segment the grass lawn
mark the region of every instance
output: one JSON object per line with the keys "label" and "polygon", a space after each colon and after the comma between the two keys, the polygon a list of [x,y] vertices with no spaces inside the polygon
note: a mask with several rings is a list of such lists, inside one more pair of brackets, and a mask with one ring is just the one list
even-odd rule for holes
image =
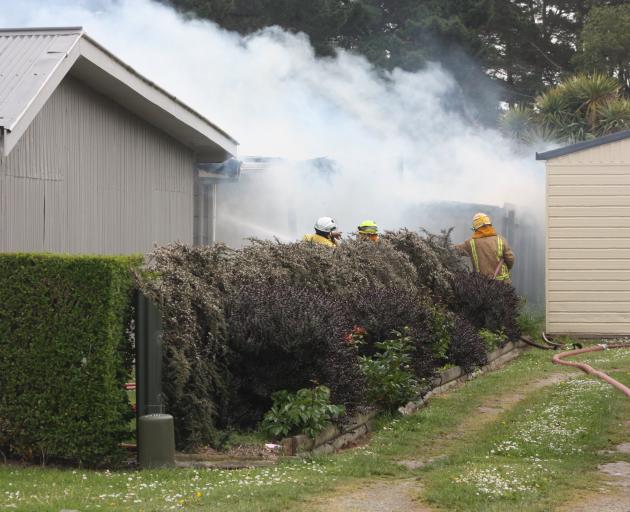
{"label": "grass lawn", "polygon": [[[0,464],[0,510],[182,510],[271,511],[309,508],[313,496],[334,495],[336,489],[364,480],[418,478],[423,484],[423,495],[429,505],[448,510],[549,510],[562,501],[573,487],[586,490],[597,485],[596,466],[611,457],[597,452],[623,440],[622,422],[630,419],[630,401],[609,387],[581,374],[528,393],[528,385],[554,374],[571,374],[573,370],[551,365],[550,352],[530,351],[502,370],[478,378],[443,396],[433,398],[429,406],[410,417],[381,418],[370,444],[338,455],[305,460],[288,460],[274,467],[232,471],[205,470],[109,471],[65,470]],[[630,350],[593,353],[582,358],[605,370],[620,380],[630,384]],[[514,405],[484,423],[475,423],[482,414],[477,410],[495,397],[516,393],[523,395]],[[437,455],[443,456],[420,468],[411,471],[397,462],[409,459],[429,459]]]}

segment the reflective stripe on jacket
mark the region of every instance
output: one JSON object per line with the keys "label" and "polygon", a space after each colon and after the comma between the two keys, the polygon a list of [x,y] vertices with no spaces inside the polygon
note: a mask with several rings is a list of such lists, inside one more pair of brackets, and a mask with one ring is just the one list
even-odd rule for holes
{"label": "reflective stripe on jacket", "polygon": [[510,279],[509,271],[515,262],[515,258],[506,240],[500,236],[494,235],[477,238],[470,238],[464,243],[456,247],[465,253],[471,258],[474,270],[490,277],[493,277],[500,260],[503,259],[503,263],[496,277],[497,280],[505,281]]}
{"label": "reflective stripe on jacket", "polygon": [[[504,241],[500,236],[492,237],[497,239],[496,256],[495,266],[491,274],[484,272],[486,274],[500,281],[509,280],[510,276],[508,268],[504,260]],[[476,244],[477,240],[483,240],[474,238],[469,241],[471,252],[471,256],[473,261],[473,265],[476,272],[481,272],[480,267],[479,255],[477,253],[477,248]],[[497,268],[503,259],[498,273]]]}

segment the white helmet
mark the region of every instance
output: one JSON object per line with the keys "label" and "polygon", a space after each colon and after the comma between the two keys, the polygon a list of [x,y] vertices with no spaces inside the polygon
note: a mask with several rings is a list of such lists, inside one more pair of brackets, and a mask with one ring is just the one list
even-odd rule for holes
{"label": "white helmet", "polygon": [[314,226],[315,230],[320,231],[326,233],[331,233],[336,230],[336,224],[334,220],[330,217],[321,217],[317,219],[317,220]]}

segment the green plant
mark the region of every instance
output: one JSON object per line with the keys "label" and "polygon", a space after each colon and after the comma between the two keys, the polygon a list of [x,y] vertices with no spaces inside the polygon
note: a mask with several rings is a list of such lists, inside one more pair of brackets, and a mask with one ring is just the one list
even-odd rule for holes
{"label": "green plant", "polygon": [[274,438],[278,438],[294,434],[303,433],[313,438],[320,432],[332,421],[345,413],[345,408],[341,405],[334,405],[330,403],[330,389],[325,386],[321,385],[311,389],[306,388],[298,390],[295,394],[284,390],[278,391],[272,394],[273,406],[265,415],[260,428]]}
{"label": "green plant", "polygon": [[481,329],[478,333],[485,345],[487,351],[492,351],[496,349],[500,346],[507,341],[507,337],[503,331],[495,332],[488,329]]}
{"label": "green plant", "polygon": [[449,346],[451,343],[451,334],[453,327],[453,321],[452,316],[446,311],[433,306],[431,313],[431,347],[433,355],[436,359],[441,360],[445,359],[447,357]]}
{"label": "green plant", "polygon": [[124,455],[119,444],[130,437],[131,406],[122,385],[129,378],[131,367],[131,344],[124,334],[130,320],[130,304],[133,281],[129,267],[141,264],[141,257],[111,257],[26,254],[1,254],[0,263],[0,450],[27,460],[75,462],[91,465],[116,464]]}
{"label": "green plant", "polygon": [[531,128],[534,114],[530,107],[516,105],[504,113],[499,120],[499,125],[502,132],[511,137],[518,139],[524,139],[527,135]]}
{"label": "green plant", "polygon": [[615,132],[630,129],[630,100],[626,99],[616,99],[618,100],[611,101],[598,108],[599,126],[599,134],[604,135]]}
{"label": "green plant", "polygon": [[403,332],[393,331],[394,337],[391,339],[375,343],[375,347],[379,350],[370,357],[364,355],[359,358],[361,367],[366,379],[368,390],[368,398],[370,402],[381,406],[389,410],[394,409],[417,396],[419,384],[411,368],[412,354],[414,349],[412,339],[407,328]]}
{"label": "green plant", "polygon": [[517,318],[518,325],[523,334],[527,335],[534,339],[538,339],[541,337],[541,333],[545,330],[545,318],[544,313],[538,313],[527,309],[524,303]]}

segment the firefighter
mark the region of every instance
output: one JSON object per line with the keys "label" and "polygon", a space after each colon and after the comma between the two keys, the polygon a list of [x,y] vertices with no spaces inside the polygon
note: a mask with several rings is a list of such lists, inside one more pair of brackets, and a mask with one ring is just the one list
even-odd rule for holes
{"label": "firefighter", "polygon": [[337,227],[335,221],[330,217],[320,217],[314,225],[315,233],[305,235],[303,239],[306,241],[315,243],[330,247],[334,247],[337,245],[337,241],[341,236],[341,232],[337,231]]}
{"label": "firefighter", "polygon": [[358,238],[364,240],[370,240],[376,242],[379,240],[378,231],[378,227],[376,223],[372,220],[365,220],[358,225]]}
{"label": "firefighter", "polygon": [[459,251],[468,255],[471,259],[474,271],[481,273],[491,278],[511,284],[509,271],[514,265],[515,257],[506,240],[498,234],[492,225],[490,217],[483,213],[478,213],[473,216],[472,225],[473,235],[462,244],[455,246]]}

